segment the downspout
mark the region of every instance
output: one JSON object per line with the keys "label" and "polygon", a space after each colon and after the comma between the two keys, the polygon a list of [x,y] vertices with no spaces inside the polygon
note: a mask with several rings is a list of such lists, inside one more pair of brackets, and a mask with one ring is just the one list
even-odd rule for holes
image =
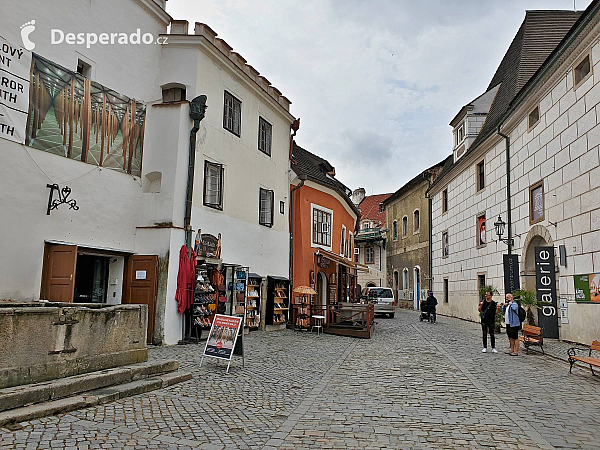
{"label": "downspout", "polygon": [[289,272],[290,286],[294,287],[293,286],[293,229],[294,225],[295,191],[301,188],[304,184],[307,177],[304,173],[297,176],[300,181],[300,183],[291,190],[290,197],[290,235],[289,268]]}
{"label": "downspout", "polygon": [[507,206],[507,218],[508,240],[508,254],[510,255],[512,252],[512,222],[511,199],[510,176],[510,139],[508,135],[503,134],[500,130],[500,124],[497,130],[497,134],[504,138],[506,145],[506,184]]}
{"label": "downspout", "polygon": [[[432,183],[431,178],[431,174],[430,172],[428,177],[427,175],[428,187],[425,196],[428,200],[428,248],[429,254],[428,263],[429,277],[428,275],[429,282],[428,291],[433,291],[433,269],[432,246],[432,233],[433,229],[432,224],[432,199],[429,194],[429,189]],[[426,176],[424,173],[423,175],[424,179]]]}
{"label": "downspout", "polygon": [[184,227],[186,235],[186,245],[191,250],[192,235],[191,218],[193,194],[193,190],[195,171],[195,157],[196,135],[199,129],[200,121],[204,118],[206,109],[206,95],[201,95],[190,101],[190,116],[194,122],[193,128],[191,129],[190,136],[188,169],[186,193],[186,203],[184,221]]}

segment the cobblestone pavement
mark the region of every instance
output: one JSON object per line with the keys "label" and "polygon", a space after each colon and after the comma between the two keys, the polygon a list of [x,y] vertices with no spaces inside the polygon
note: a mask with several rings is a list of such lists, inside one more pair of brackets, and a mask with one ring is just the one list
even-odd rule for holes
{"label": "cobblestone pavement", "polygon": [[203,347],[199,345],[151,348],[150,359],[179,358],[183,370],[192,370],[195,378],[169,388],[66,414],[22,423],[14,430],[0,429],[0,448],[266,448],[420,448],[496,448],[500,449],[527,448],[600,448],[600,379],[579,368],[569,374],[566,362],[535,354],[512,357],[503,352],[509,348],[506,335],[498,336],[498,354],[481,353],[480,325],[440,316],[436,325],[418,321],[416,312],[400,310],[394,319],[378,319],[373,338],[369,340],[294,332],[254,332],[245,338],[246,359],[244,368],[240,359],[235,358],[229,375],[225,375],[225,365],[218,361],[206,359],[202,368],[197,368]]}

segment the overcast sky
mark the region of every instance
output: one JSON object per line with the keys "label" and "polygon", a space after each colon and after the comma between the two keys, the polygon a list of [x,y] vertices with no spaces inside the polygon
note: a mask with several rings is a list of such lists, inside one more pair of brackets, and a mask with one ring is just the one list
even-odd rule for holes
{"label": "overcast sky", "polygon": [[[521,23],[527,9],[574,9],[572,0],[222,0],[168,0],[166,9],[174,18],[188,20],[192,31],[194,22],[205,22],[290,100],[292,115],[301,118],[301,126],[296,138],[299,145],[326,159],[336,168],[337,178],[351,188],[365,187],[368,194],[393,192],[423,170],[445,158],[452,151],[452,133],[448,124],[462,106],[485,91],[495,71]],[[576,0],[577,10],[585,9],[591,0]]]}

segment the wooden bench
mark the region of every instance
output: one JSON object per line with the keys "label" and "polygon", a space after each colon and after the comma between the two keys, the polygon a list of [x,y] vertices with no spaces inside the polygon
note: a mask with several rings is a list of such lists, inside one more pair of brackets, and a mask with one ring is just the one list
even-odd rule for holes
{"label": "wooden bench", "polygon": [[541,349],[543,355],[544,355],[543,342],[543,328],[537,327],[530,325],[524,324],[522,328],[522,335],[518,338],[524,344],[527,354],[530,346],[539,346]]}
{"label": "wooden bench", "polygon": [[[593,367],[600,367],[600,359],[592,357],[592,351],[596,351],[600,352],[600,341],[593,341],[593,342],[589,349],[585,348],[580,348],[574,347],[569,349],[567,353],[569,358],[570,368],[570,373],[575,362],[581,362],[585,364],[589,364],[591,369],[592,375],[596,375],[594,372]],[[577,356],[577,352],[581,352],[583,354],[587,353],[587,356]]]}

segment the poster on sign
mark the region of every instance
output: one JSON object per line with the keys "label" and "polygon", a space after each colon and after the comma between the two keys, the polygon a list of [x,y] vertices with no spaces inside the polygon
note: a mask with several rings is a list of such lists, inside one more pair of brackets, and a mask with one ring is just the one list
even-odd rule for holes
{"label": "poster on sign", "polygon": [[227,374],[231,362],[243,317],[226,316],[217,314],[214,318],[200,364],[201,367],[205,356],[217,358],[230,361],[227,367]]}
{"label": "poster on sign", "polygon": [[30,77],[32,54],[22,47],[0,37],[0,137],[14,142],[25,143],[29,105]]}

